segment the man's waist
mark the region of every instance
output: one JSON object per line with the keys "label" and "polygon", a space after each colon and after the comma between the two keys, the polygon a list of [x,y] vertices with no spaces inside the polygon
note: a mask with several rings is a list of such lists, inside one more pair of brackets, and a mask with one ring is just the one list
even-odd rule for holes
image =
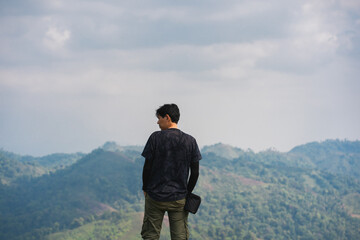
{"label": "man's waist", "polygon": [[185,198],[187,193],[187,191],[175,192],[158,192],[149,190],[147,191],[145,190],[146,193],[153,199],[157,201],[163,202],[174,201],[180,200]]}

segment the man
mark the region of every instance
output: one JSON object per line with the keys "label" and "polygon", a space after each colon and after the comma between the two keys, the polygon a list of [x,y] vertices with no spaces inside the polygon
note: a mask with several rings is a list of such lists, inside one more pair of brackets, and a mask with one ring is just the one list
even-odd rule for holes
{"label": "man", "polygon": [[[148,240],[152,240],[159,239],[163,219],[165,212],[168,212],[170,226],[171,240],[182,240],[189,239],[189,234],[187,222],[188,212],[184,211],[185,199],[187,194],[191,193],[195,186],[199,175],[199,162],[201,155],[197,144],[195,138],[179,130],[177,125],[180,117],[179,107],[175,104],[166,104],[157,109],[156,114],[161,131],[154,132],[149,138],[141,155],[145,158],[143,170],[143,188],[145,199],[145,210],[143,224],[141,234],[143,239]],[[189,178],[189,168],[191,173]]]}

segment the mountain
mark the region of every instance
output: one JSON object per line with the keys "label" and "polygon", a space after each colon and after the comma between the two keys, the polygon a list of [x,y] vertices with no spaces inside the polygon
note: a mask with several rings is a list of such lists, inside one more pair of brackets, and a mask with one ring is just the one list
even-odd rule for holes
{"label": "mountain", "polygon": [[134,152],[138,153],[142,151],[143,150],[143,146],[121,146],[116,143],[117,142],[111,141],[109,141],[107,142],[100,148],[106,151],[118,152],[122,152],[127,153]]}
{"label": "mountain", "polygon": [[331,140],[327,140],[323,142],[314,142],[299,146],[292,149],[289,153],[289,157],[295,161],[300,162],[304,165],[312,168],[316,168],[320,170],[327,171],[332,173],[346,175],[355,177],[360,179],[360,141],[349,141]]}
{"label": "mountain", "polygon": [[206,154],[211,153],[216,155],[216,156],[231,160],[237,158],[243,154],[244,152],[243,150],[239,148],[233,147],[229,145],[221,143],[219,143],[209,146],[204,146],[202,150],[201,149],[202,154]]}
{"label": "mountain", "polygon": [[22,156],[19,160],[23,162],[34,163],[49,169],[50,170],[55,170],[62,169],[73,164],[86,155],[86,154],[78,152],[79,153],[67,154],[63,153],[59,153],[51,154],[46,156],[40,157]]}
{"label": "mountain", "polygon": [[61,153],[52,154],[42,157],[24,156],[16,154],[2,150],[0,150],[0,182],[3,184],[11,184],[19,178],[29,178],[36,177],[53,172],[57,170],[62,169],[73,164],[78,160],[86,155],[82,153],[67,154]]}
{"label": "mountain", "polygon": [[121,153],[105,151],[101,149],[97,149],[68,168],[34,179],[28,182],[24,182],[12,188],[1,188],[2,192],[0,200],[0,210],[1,214],[0,225],[0,232],[5,235],[0,235],[0,239],[23,239],[27,237],[27,233],[34,234],[39,237],[50,229],[55,228],[59,229],[70,228],[74,225],[74,221],[79,218],[90,219],[107,211],[116,211],[139,200],[140,178],[140,172],[141,164],[134,161]]}
{"label": "mountain", "polygon": [[6,185],[8,185],[15,181],[16,179],[21,178],[26,178],[37,177],[42,175],[48,173],[48,170],[43,167],[37,165],[33,163],[24,163],[16,159],[10,157],[6,154],[3,153],[5,152],[0,151],[0,183]]}
{"label": "mountain", "polygon": [[[286,153],[269,150],[257,153],[223,144],[217,144],[202,148],[203,158],[200,163],[200,178],[195,190],[203,199],[198,213],[189,217],[191,239],[345,239],[360,239],[360,180],[356,177],[360,169],[355,167],[360,159],[357,154],[360,149],[357,142],[329,140],[324,142],[305,144],[297,147]],[[35,178],[18,180],[16,185],[0,185],[0,239],[46,239],[51,240],[66,239],[139,239],[144,204],[141,188],[141,174],[144,159],[140,156],[142,147],[121,147],[112,142],[108,142],[65,168]],[[169,239],[168,223],[165,221],[161,239]],[[354,167],[333,171],[334,162],[339,166],[349,164]],[[326,165],[321,162],[329,159]]]}

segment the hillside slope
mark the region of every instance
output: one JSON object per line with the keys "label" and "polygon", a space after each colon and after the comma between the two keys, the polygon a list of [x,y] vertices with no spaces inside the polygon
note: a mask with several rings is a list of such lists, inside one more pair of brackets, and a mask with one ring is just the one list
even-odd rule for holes
{"label": "hillside slope", "polygon": [[141,164],[130,159],[120,153],[108,152],[99,149],[94,151],[67,169],[60,170],[53,174],[43,176],[15,187],[1,187],[0,208],[1,215],[0,222],[0,239],[26,239],[27,233],[29,236],[34,234],[39,237],[56,229],[64,229],[76,226],[76,220],[81,218],[91,222],[94,216],[99,215],[107,211],[120,211],[136,207],[135,203],[139,201],[140,178],[140,172]]}
{"label": "hillside slope", "polygon": [[35,178],[45,174],[59,170],[71,165],[87,154],[80,153],[68,154],[61,153],[51,154],[46,156],[40,157],[24,156],[2,150],[0,150],[0,183],[7,185],[14,183],[17,179],[22,178]]}
{"label": "hillside slope", "polygon": [[0,152],[0,184],[9,185],[15,181],[20,178],[25,178],[38,177],[49,172],[47,169],[41,166],[31,163],[24,163],[16,159],[14,159],[8,156],[1,151]]}
{"label": "hillside slope", "polygon": [[353,141],[327,140],[323,142],[314,142],[295,147],[288,154],[290,159],[306,166],[329,172],[336,174],[340,174],[354,177],[360,180],[360,141]]}

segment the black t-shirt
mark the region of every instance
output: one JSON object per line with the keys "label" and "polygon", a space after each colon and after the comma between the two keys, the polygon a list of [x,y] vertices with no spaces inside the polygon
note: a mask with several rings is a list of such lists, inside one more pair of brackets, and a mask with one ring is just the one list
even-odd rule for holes
{"label": "black t-shirt", "polygon": [[149,138],[141,155],[145,157],[146,161],[151,161],[151,168],[149,178],[146,186],[143,190],[148,193],[151,198],[158,201],[175,201],[185,198],[187,191],[187,184],[189,173],[190,163],[199,161],[202,158],[197,144],[195,138],[187,134],[176,128],[170,128],[170,129],[154,132]]}

